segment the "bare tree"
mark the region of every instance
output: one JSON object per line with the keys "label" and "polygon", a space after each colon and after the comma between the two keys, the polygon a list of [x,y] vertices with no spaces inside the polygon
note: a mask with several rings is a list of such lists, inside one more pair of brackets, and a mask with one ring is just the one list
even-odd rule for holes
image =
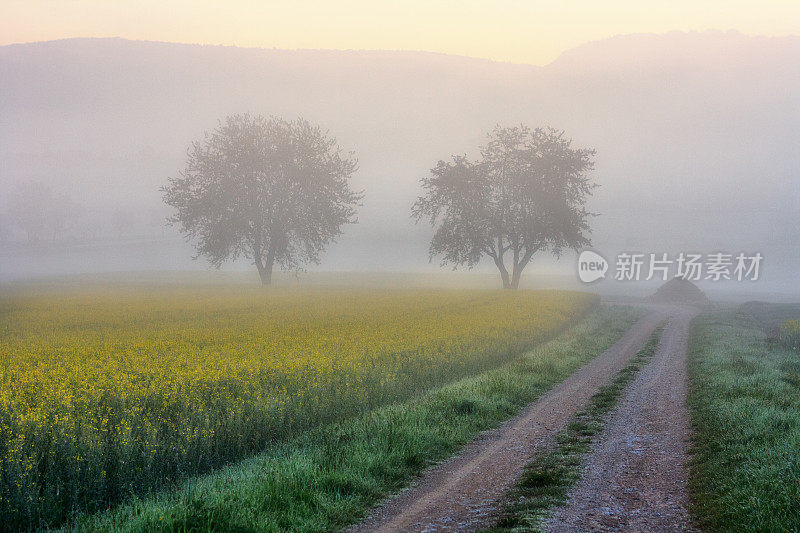
{"label": "bare tree", "polygon": [[[6,240],[16,236],[15,228],[23,232],[29,243],[42,241],[47,239],[53,242],[60,241],[86,239],[90,233],[95,239],[100,230],[99,223],[87,216],[88,212],[84,204],[75,201],[68,194],[58,192],[39,181],[18,181],[8,195],[8,211],[1,219],[5,230],[0,232]],[[116,224],[118,215],[110,219]],[[107,223],[108,217],[103,217],[103,223]]]}
{"label": "bare tree", "polygon": [[498,126],[490,134],[486,145],[481,148],[481,158],[474,162],[463,156],[453,156],[451,162],[440,161],[422,181],[424,193],[413,205],[412,213],[416,220],[427,219],[436,227],[429,249],[431,258],[441,255],[443,264],[475,266],[484,256],[491,258],[500,272],[504,288],[518,289],[522,272],[537,252],[548,250],[559,256],[565,248],[576,249],[589,245],[589,213],[585,208],[586,200],[595,186],[586,175],[593,167],[594,150],[573,148],[563,132],[550,128],[531,129],[524,126],[504,128]]}
{"label": "bare tree", "polygon": [[9,195],[9,216],[11,224],[15,225],[25,232],[29,242],[40,241],[48,232],[53,242],[62,237],[76,226],[83,214],[83,207],[71,199],[68,195],[54,193],[50,187],[38,181],[24,181],[17,183]]}
{"label": "bare tree", "polygon": [[276,263],[286,269],[298,269],[305,263],[318,262],[323,248],[341,233],[342,224],[355,223],[355,208],[363,195],[350,189],[348,181],[358,166],[352,155],[343,155],[337,143],[319,128],[302,119],[288,121],[275,117],[250,116],[246,114],[227,117],[215,130],[190,147],[186,168],[163,189],[165,202],[178,211],[170,220],[180,225],[182,233],[196,241],[197,254],[205,256],[217,267],[227,260],[245,257],[253,259],[263,284],[271,283],[273,268]]}

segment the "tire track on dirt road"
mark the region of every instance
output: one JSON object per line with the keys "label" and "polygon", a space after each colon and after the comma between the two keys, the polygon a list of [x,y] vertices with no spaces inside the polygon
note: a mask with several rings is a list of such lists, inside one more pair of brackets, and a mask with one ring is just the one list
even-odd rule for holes
{"label": "tire track on dirt road", "polygon": [[686,354],[691,319],[698,313],[694,308],[675,308],[671,314],[651,363],[640,371],[623,396],[590,454],[580,482],[571,492],[567,503],[555,511],[545,525],[546,530],[553,532],[621,531],[695,531],[688,513],[687,467],[690,424],[686,403],[687,384],[686,375]]}
{"label": "tire track on dirt road", "polygon": [[516,483],[524,467],[532,458],[535,451],[548,444],[566,425],[576,412],[585,406],[590,398],[618,372],[639,352],[668,314],[663,308],[650,312],[626,332],[621,339],[606,351],[586,364],[561,383],[530,404],[518,415],[497,429],[485,433],[456,456],[427,471],[414,486],[372,511],[368,518],[346,531],[352,532],[399,531],[469,531],[493,525],[495,514],[504,494]]}

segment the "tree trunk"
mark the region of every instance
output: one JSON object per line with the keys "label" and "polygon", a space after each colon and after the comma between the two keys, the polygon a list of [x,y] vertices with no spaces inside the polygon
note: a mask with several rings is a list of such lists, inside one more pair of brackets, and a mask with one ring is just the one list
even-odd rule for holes
{"label": "tree trunk", "polygon": [[[497,251],[491,256],[500,272],[503,285],[503,289],[512,289],[517,288],[512,286],[512,281],[503,259],[503,251],[502,241],[498,238],[497,245]],[[515,265],[515,272],[516,270],[516,263]]]}
{"label": "tree trunk", "polygon": [[273,268],[274,264],[274,259],[270,253],[264,261],[259,254],[256,254],[255,261],[261,281],[262,285],[271,285],[272,281]]}
{"label": "tree trunk", "polygon": [[525,268],[521,266],[519,267],[515,267],[513,273],[509,289],[517,290],[519,287],[522,269]]}
{"label": "tree trunk", "polygon": [[511,282],[510,277],[508,271],[502,261],[494,260],[500,272],[501,277],[504,289],[511,289]]}
{"label": "tree trunk", "polygon": [[265,265],[259,269],[259,274],[261,281],[262,285],[271,285],[272,281],[272,274],[273,270],[272,265]]}
{"label": "tree trunk", "polygon": [[515,252],[515,258],[512,275],[509,288],[515,290],[519,288],[521,276],[524,269],[530,261],[536,250],[537,249],[530,249],[525,252],[522,258],[519,258],[519,254]]}

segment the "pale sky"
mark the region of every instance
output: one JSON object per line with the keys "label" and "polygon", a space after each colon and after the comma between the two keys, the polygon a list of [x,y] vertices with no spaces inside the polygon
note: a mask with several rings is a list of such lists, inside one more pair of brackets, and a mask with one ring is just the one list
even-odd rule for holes
{"label": "pale sky", "polygon": [[660,33],[671,31],[736,30],[748,35],[800,35],[800,0],[657,0],[580,0],[570,1],[510,0],[476,1],[412,0],[406,1],[352,0],[323,1],[319,0],[276,1],[264,0],[0,0],[0,44],[48,40],[72,37],[122,37],[132,39],[274,48],[289,48],[423,50],[539,65],[549,63],[563,51],[585,42],[627,33]]}

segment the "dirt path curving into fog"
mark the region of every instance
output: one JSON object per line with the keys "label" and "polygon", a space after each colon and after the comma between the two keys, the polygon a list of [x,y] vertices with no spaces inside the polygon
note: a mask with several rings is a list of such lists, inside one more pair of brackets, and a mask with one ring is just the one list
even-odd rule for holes
{"label": "dirt path curving into fog", "polygon": [[637,354],[668,315],[670,308],[658,308],[638,321],[617,343],[525,408],[523,412],[497,429],[485,433],[474,442],[466,446],[462,453],[427,471],[415,485],[371,512],[367,519],[349,529],[350,532],[401,531],[469,531],[493,525],[493,519],[504,494],[516,483],[524,467],[532,458],[535,451],[548,444],[555,435],[563,429],[576,412],[586,405],[589,399]]}
{"label": "dirt path curving into fog", "polygon": [[690,424],[686,404],[686,354],[690,323],[697,311],[689,308],[676,308],[665,328],[652,362],[640,372],[628,388],[593,448],[579,484],[574,488],[566,505],[555,512],[546,525],[546,530],[554,532],[603,531],[694,531],[688,512],[687,467]]}

